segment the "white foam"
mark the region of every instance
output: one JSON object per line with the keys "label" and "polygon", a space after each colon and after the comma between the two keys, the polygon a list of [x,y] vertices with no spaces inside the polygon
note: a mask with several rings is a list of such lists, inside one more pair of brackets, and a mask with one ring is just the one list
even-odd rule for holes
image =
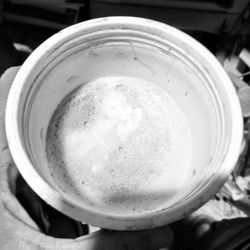
{"label": "white foam", "polygon": [[61,103],[51,120],[47,136],[47,153],[51,171],[59,187],[72,195],[77,195],[82,199],[101,209],[108,209],[117,213],[129,213],[154,210],[173,198],[180,187],[190,168],[192,149],[192,140],[190,130],[184,115],[171,97],[165,92],[153,84],[137,78],[127,77],[112,77],[99,78],[84,85],[73,92]]}

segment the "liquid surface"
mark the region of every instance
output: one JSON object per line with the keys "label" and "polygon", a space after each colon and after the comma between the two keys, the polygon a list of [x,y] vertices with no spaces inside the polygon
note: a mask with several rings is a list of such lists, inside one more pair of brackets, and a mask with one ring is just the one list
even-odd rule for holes
{"label": "liquid surface", "polygon": [[137,78],[127,77],[117,77],[112,76],[99,78],[79,87],[72,92],[60,103],[50,121],[47,133],[46,144],[46,153],[51,175],[59,188],[64,192],[98,209],[121,215],[153,211],[162,208],[167,203],[173,201],[175,196],[181,189],[190,169],[190,165],[192,154],[192,141],[190,129],[183,114],[171,96],[153,84]]}

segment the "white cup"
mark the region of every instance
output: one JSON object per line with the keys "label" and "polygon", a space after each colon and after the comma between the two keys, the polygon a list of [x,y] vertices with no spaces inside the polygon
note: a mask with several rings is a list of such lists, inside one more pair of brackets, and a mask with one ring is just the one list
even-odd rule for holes
{"label": "white cup", "polygon": [[[140,18],[130,17],[109,17],[92,20],[74,25],[58,33],[50,38],[35,50],[22,66],[15,79],[8,98],[6,113],[6,131],[10,150],[14,160],[21,174],[34,191],[42,198],[52,206],[70,217],[99,227],[120,230],[136,230],[156,227],[172,222],[185,216],[197,209],[210,199],[221,187],[232,171],[238,158],[242,141],[243,123],[240,105],[234,88],[229,78],[217,60],[207,49],[194,39],[186,34],[172,27],[158,22]],[[157,85],[172,96],[185,115],[191,130],[193,151],[189,176],[180,191],[174,202],[156,211],[126,216],[119,215],[97,209],[62,192],[55,184],[49,173],[45,150],[47,128],[51,117],[58,105],[66,95],[78,86],[99,77],[111,75],[138,77]]]}

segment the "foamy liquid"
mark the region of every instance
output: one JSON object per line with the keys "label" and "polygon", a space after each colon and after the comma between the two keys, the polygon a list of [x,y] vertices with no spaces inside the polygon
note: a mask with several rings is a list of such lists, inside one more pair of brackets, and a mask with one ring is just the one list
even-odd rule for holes
{"label": "foamy liquid", "polygon": [[62,191],[76,198],[97,209],[123,215],[157,210],[164,206],[165,202],[170,202],[180,190],[189,171],[192,151],[192,141],[190,129],[184,115],[171,96],[155,85],[138,78],[110,76],[99,78],[79,87],[69,94],[59,105],[50,121],[46,142],[46,151],[51,175],[58,186]]}

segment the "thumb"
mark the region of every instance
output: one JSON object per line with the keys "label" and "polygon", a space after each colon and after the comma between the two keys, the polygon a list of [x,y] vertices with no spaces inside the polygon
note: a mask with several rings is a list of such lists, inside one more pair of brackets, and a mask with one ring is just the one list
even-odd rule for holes
{"label": "thumb", "polygon": [[11,86],[19,67],[14,67],[5,71],[5,73],[1,76],[0,81],[0,152],[7,148],[7,142],[5,132],[5,126],[4,122],[5,122],[4,118],[5,114],[5,110],[8,94]]}

